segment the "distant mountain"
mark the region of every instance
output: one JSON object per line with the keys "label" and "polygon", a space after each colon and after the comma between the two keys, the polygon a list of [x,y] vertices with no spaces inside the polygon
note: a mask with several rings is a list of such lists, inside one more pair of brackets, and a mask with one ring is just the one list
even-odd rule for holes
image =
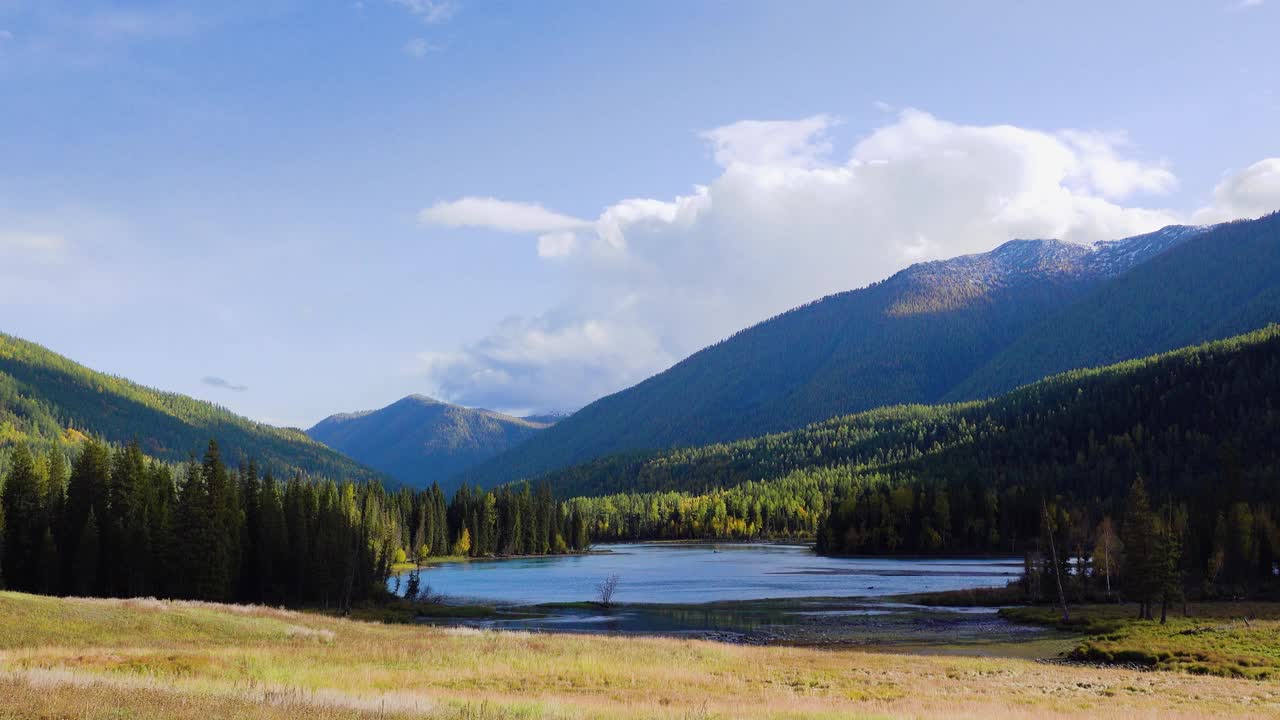
{"label": "distant mountain", "polygon": [[[1172,249],[1194,242],[1218,246],[1219,228],[1171,226],[1154,233],[1087,246],[1052,240],[1014,240],[986,253],[918,264],[865,288],[829,296],[756,325],[695,354],[667,370],[631,388],[597,401],[527,442],[467,472],[466,479],[484,485],[530,477],[615,452],[702,445],[792,429],[823,419],[884,405],[938,402],[1034,328],[1052,328],[1052,319],[1092,293]],[[1134,356],[1187,344],[1175,342],[1164,347],[1144,348]]]}
{"label": "distant mountain", "polygon": [[548,413],[525,415],[521,419],[531,422],[549,426],[554,424],[570,416],[572,413],[564,412],[548,412]]}
{"label": "distant mountain", "polygon": [[222,407],[179,394],[159,391],[85,367],[36,344],[0,333],[0,450],[21,441],[36,446],[75,442],[87,434],[98,435],[110,442],[121,444],[137,439],[143,451],[154,458],[175,462],[185,461],[191,452],[202,453],[210,439],[218,439],[224,458],[233,463],[252,457],[264,469],[284,478],[298,471],[338,480],[383,477],[376,472],[308,438],[301,430],[269,426],[234,414]]}
{"label": "distant mountain", "polygon": [[422,487],[437,481],[447,493],[458,487],[454,475],[527,439],[547,427],[549,423],[514,417],[487,410],[460,407],[420,395],[412,395],[379,410],[333,415],[306,431],[311,438],[411,485]]}

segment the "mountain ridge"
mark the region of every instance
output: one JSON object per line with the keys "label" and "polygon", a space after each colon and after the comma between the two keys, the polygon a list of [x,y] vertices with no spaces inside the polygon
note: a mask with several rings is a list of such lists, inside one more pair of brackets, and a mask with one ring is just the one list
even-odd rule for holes
{"label": "mountain ridge", "polygon": [[[988,252],[916,264],[863,288],[833,294],[780,314],[715,343],[641,383],[597,401],[538,436],[466,472],[462,479],[484,486],[533,476],[616,452],[647,451],[727,441],[797,428],[826,418],[885,405],[958,399],[953,392],[1034,328],[1052,328],[1053,319],[1093,293],[1178,248],[1207,243],[1209,253],[1225,249],[1214,241],[1238,223],[1209,226],[1171,225],[1149,233],[1086,245],[1053,240],[1011,240]],[[1267,306],[1223,332],[1204,334],[1179,343],[1141,344],[1106,361],[1137,357],[1252,329],[1277,316]],[[1011,384],[992,383],[985,391],[1006,390],[1060,370],[1098,364],[1085,354],[1083,362],[1023,377]],[[1243,223],[1270,235],[1264,241],[1276,245],[1272,216]]]}

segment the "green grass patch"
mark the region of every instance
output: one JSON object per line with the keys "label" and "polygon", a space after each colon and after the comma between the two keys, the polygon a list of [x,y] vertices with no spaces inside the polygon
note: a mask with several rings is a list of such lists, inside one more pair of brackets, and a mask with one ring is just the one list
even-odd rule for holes
{"label": "green grass patch", "polygon": [[496,616],[500,614],[494,607],[479,605],[457,605],[441,603],[415,602],[403,599],[398,599],[363,608],[353,608],[351,615],[352,619],[386,623],[412,623],[421,618],[482,618]]}
{"label": "green grass patch", "polygon": [[1009,608],[1000,612],[1007,619],[1078,631],[1088,636],[1067,655],[1070,659],[1108,664],[1129,664],[1155,669],[1262,680],[1280,679],[1280,603],[1198,603],[1189,606],[1187,615],[1171,613],[1166,624],[1136,619],[1137,611],[1135,605],[1090,605],[1071,608],[1071,621],[1063,622],[1057,609],[1045,606]]}

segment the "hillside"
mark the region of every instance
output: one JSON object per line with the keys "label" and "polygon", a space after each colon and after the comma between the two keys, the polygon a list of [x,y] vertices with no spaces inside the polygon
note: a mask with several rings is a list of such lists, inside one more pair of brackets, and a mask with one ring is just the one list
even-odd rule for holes
{"label": "hillside", "polygon": [[938,401],[1025,334],[1099,287],[1171,248],[1190,242],[1212,242],[1217,229],[1173,226],[1154,233],[1088,247],[1051,240],[1015,240],[986,253],[915,265],[867,288],[834,295],[775,317],[695,354],[666,371],[631,388],[595,402],[530,441],[482,465],[466,476],[472,482],[491,484],[531,476],[614,452],[706,444],[795,428],[831,417],[890,404]]}
{"label": "hillside", "polygon": [[513,417],[486,410],[470,409],[448,404],[420,395],[412,395],[376,411],[333,415],[306,431],[311,438],[413,486],[426,487],[436,480],[447,493],[456,488],[449,480],[452,476],[525,440],[546,427],[548,423]]}
{"label": "hillside", "polygon": [[217,438],[230,462],[253,456],[261,467],[284,477],[299,471],[332,478],[357,479],[377,477],[381,475],[316,442],[298,430],[265,425],[237,415],[221,407],[183,395],[159,391],[85,367],[33,343],[0,333],[0,449],[23,441],[40,447],[90,434],[121,444],[136,439],[147,456],[176,463],[187,459],[190,453],[202,452],[211,438]]}
{"label": "hillside", "polygon": [[1280,319],[1280,212],[1257,220],[1222,224],[1198,239],[1183,244],[1094,289],[1068,307],[1034,326],[970,377],[949,392],[946,399],[963,399],[993,394],[1067,369],[1112,363],[1250,331]]}
{"label": "hillside", "polygon": [[1043,516],[1052,511],[1064,545],[1089,551],[1105,518],[1117,524],[1130,517],[1134,480],[1143,479],[1150,501],[1181,538],[1181,573],[1198,592],[1238,596],[1259,588],[1276,589],[1275,561],[1280,557],[1280,497],[1275,479],[1280,471],[1280,412],[1280,324],[1253,333],[1098,369],[1077,370],[1051,377],[993,399],[938,406],[897,406],[837,418],[796,431],[745,441],[589,465],[547,476],[558,489],[595,496],[574,498],[574,509],[589,518],[592,535],[601,540],[704,537],[817,537],[819,551],[830,553],[1015,553],[1043,551]]}
{"label": "hillside", "polygon": [[[992,399],[939,405],[890,406],[833,418],[796,430],[731,442],[653,453],[617,454],[542,476],[563,496],[600,496],[614,493],[679,491],[701,493],[757,481],[772,481],[800,471],[847,466],[863,469],[906,467],[965,447],[967,452],[982,444],[1001,443],[999,449],[983,450],[1004,458],[991,469],[1003,472],[1044,455],[1047,443],[1034,440],[1036,433],[1049,434],[1056,424],[1066,424],[1072,435],[1069,446],[1052,449],[1061,464],[1077,464],[1076,445],[1087,447],[1143,424],[1146,432],[1174,426],[1189,434],[1237,442],[1236,454],[1249,454],[1248,464],[1265,463],[1280,447],[1269,448],[1266,439],[1274,397],[1280,397],[1280,324],[1250,334],[1096,369],[1077,370],[1053,376]],[[1230,396],[1236,418],[1215,421],[1216,405],[1224,405]],[[1195,453],[1195,442],[1184,439],[1178,452]],[[1251,412],[1262,419],[1245,423]],[[1132,472],[1147,472],[1151,468],[1135,467]]]}

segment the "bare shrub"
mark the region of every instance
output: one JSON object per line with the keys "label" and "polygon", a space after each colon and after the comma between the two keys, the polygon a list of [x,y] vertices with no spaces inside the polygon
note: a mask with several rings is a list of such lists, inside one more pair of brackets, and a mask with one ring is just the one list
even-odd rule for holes
{"label": "bare shrub", "polygon": [[597,594],[599,602],[602,606],[607,608],[613,606],[613,598],[620,580],[619,575],[613,574],[604,579],[601,583],[597,585]]}

